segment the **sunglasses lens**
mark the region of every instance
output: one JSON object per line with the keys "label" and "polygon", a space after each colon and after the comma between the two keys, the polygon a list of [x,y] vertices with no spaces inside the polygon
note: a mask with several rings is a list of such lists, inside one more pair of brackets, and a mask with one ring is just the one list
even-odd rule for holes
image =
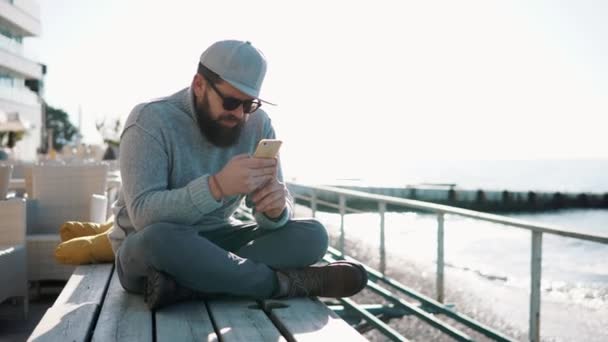
{"label": "sunglasses lens", "polygon": [[242,103],[244,113],[248,113],[247,114],[255,112],[262,104],[256,99],[243,101],[232,97],[228,97],[223,99],[223,109],[231,111],[237,109]]}
{"label": "sunglasses lens", "polygon": [[225,98],[223,102],[223,106],[225,110],[233,110],[240,106],[242,102],[242,101],[239,100],[235,98]]}

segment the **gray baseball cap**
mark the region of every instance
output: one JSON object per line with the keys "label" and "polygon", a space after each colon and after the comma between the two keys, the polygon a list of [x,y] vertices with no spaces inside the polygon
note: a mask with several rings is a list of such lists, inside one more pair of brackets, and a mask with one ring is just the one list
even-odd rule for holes
{"label": "gray baseball cap", "polygon": [[[200,63],[217,74],[222,79],[245,94],[255,98],[259,98],[261,87],[266,73],[267,65],[264,55],[248,41],[230,40],[223,40],[213,44],[204,51],[200,57]],[[261,99],[264,103],[273,104],[269,102]]]}

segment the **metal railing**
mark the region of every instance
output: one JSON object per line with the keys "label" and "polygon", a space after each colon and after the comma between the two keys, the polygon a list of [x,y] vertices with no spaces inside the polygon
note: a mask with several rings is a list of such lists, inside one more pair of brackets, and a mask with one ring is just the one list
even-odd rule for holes
{"label": "metal railing", "polygon": [[[308,201],[312,210],[312,216],[316,216],[317,206],[321,205],[337,209],[341,217],[340,222],[340,236],[338,245],[340,253],[344,256],[345,236],[344,217],[346,213],[360,213],[365,211],[347,207],[348,198],[354,198],[377,202],[380,219],[380,271],[384,276],[386,269],[385,231],[385,214],[387,204],[404,207],[437,214],[437,257],[436,280],[436,297],[438,302],[443,303],[444,299],[444,214],[451,214],[528,230],[531,232],[530,289],[529,336],[530,341],[540,341],[540,308],[542,263],[542,238],[544,233],[600,243],[608,244],[608,236],[582,233],[551,225],[539,224],[517,219],[465,209],[415,200],[405,199],[325,186],[313,186],[292,182],[288,183],[294,198]],[[329,193],[338,195],[338,204],[318,199],[318,193]]]}

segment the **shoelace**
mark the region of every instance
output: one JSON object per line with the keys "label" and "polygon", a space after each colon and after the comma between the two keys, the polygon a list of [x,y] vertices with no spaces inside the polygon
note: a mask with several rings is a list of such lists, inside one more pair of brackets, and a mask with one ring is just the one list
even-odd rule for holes
{"label": "shoelace", "polygon": [[158,300],[159,295],[158,291],[159,283],[159,276],[158,274],[154,274],[152,278],[148,278],[145,283],[145,296],[146,302],[151,303],[156,303]]}
{"label": "shoelace", "polygon": [[302,269],[301,273],[297,271],[288,273],[288,275],[291,284],[289,288],[288,295],[289,297],[293,297],[298,295],[302,293],[306,295],[306,296],[310,296],[311,290],[315,289],[319,289],[319,292],[321,292],[323,287],[324,282],[324,278],[325,272],[319,268],[316,270],[313,268]]}

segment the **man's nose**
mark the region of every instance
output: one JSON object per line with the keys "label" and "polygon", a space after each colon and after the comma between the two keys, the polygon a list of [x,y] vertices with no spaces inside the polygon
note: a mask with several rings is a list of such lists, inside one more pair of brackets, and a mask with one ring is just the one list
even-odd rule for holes
{"label": "man's nose", "polygon": [[231,112],[228,112],[240,119],[242,119],[245,115],[244,110],[242,102],[238,107],[233,110],[229,111]]}

